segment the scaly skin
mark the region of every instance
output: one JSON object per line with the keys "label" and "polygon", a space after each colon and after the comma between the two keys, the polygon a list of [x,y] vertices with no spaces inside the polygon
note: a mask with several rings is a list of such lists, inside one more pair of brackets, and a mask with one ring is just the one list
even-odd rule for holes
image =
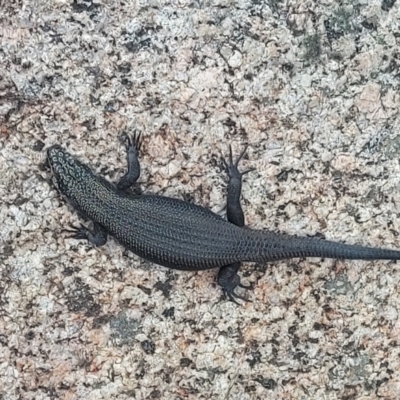
{"label": "scaly skin", "polygon": [[[220,284],[224,287],[229,274],[233,274],[234,284],[228,287],[228,294],[232,294],[233,290],[241,281],[235,276],[241,262],[265,262],[300,257],[315,257],[370,260],[375,259],[400,260],[400,251],[349,245],[313,238],[291,236],[267,231],[258,231],[243,227],[244,221],[240,214],[241,210],[234,210],[239,200],[232,200],[230,211],[232,223],[203,207],[172,198],[154,195],[127,194],[124,190],[135,183],[140,171],[137,155],[141,143],[139,135],[127,139],[129,172],[115,185],[96,175],[85,165],[76,159],[58,145],[48,148],[48,161],[51,167],[55,184],[59,190],[80,213],[94,222],[95,232],[83,227],[75,229],[75,238],[86,238],[98,245],[104,244],[108,234],[114,237],[124,246],[141,257],[160,265],[175,269],[196,271],[229,266],[226,277],[222,277]],[[237,189],[231,190],[233,198],[240,195],[241,185],[238,193]],[[234,170],[231,178],[233,187],[236,183]],[[231,156],[230,167],[233,167]]]}

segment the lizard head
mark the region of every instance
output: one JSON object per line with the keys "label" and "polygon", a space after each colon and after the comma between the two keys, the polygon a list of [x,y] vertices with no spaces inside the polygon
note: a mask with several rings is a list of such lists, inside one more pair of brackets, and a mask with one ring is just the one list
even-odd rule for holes
{"label": "lizard head", "polygon": [[59,145],[52,145],[47,151],[47,161],[51,169],[53,181],[58,190],[63,194],[67,194],[68,188],[80,183],[87,174],[91,174],[90,168],[81,163]]}

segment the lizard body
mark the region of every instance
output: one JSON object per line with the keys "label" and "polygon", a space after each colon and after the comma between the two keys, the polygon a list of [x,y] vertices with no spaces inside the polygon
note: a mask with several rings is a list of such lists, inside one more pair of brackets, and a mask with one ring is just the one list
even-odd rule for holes
{"label": "lizard body", "polygon": [[229,163],[224,162],[230,178],[228,189],[227,220],[203,207],[177,199],[156,195],[127,193],[126,189],[135,183],[140,173],[138,154],[141,142],[139,135],[129,139],[127,147],[128,161],[128,171],[116,185],[93,173],[89,167],[79,161],[58,145],[48,148],[48,160],[53,173],[53,179],[58,189],[79,212],[94,223],[94,231],[82,226],[74,230],[74,237],[80,239],[85,238],[97,245],[103,245],[107,239],[107,235],[111,235],[127,248],[144,259],[169,268],[194,271],[220,268],[218,282],[231,298],[239,296],[233,291],[241,283],[237,273],[241,262],[265,262],[300,257],[317,257],[347,259],[387,259],[396,260],[400,259],[400,251],[345,244],[316,238],[291,236],[270,231],[254,230],[244,226],[244,218],[240,203],[241,186],[243,173],[238,172],[237,166],[244,152],[234,164],[231,151]]}

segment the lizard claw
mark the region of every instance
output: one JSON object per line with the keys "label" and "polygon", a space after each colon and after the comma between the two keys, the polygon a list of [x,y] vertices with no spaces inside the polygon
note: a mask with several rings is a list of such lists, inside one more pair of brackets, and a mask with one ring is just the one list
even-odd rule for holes
{"label": "lizard claw", "polygon": [[93,232],[82,224],[78,227],[70,225],[70,229],[64,229],[64,232],[70,233],[69,238],[78,239],[78,240],[83,239],[96,246],[101,246],[105,244],[107,240],[107,234],[104,229],[98,224],[94,224],[94,228]]}
{"label": "lizard claw", "polygon": [[250,168],[242,172],[239,172],[238,167],[239,164],[241,160],[246,152],[248,145],[244,145],[246,146],[244,148],[235,161],[233,161],[232,147],[230,145],[229,148],[229,154],[228,161],[224,158],[222,158],[222,160],[225,170],[231,179],[235,178],[239,179],[244,175],[250,172],[255,170],[255,168]]}
{"label": "lizard claw", "polygon": [[240,295],[239,295],[233,291],[230,291],[224,290],[224,294],[229,298],[229,300],[234,302],[239,305],[239,302],[235,299],[239,299],[246,302],[252,302],[251,300]]}
{"label": "lizard claw", "polygon": [[65,229],[62,231],[70,233],[69,238],[80,239],[88,239],[88,228],[87,228],[82,224],[81,223],[79,227],[73,226],[75,225],[70,225],[70,229]]}
{"label": "lizard claw", "polygon": [[134,130],[132,135],[130,135],[125,132],[121,135],[121,141],[126,144],[127,151],[132,150],[138,155],[139,152],[143,143],[143,139],[142,134],[139,130]]}
{"label": "lizard claw", "polygon": [[238,283],[238,285],[237,286],[247,290],[252,290],[253,288],[253,286],[251,285],[243,285],[242,283]]}

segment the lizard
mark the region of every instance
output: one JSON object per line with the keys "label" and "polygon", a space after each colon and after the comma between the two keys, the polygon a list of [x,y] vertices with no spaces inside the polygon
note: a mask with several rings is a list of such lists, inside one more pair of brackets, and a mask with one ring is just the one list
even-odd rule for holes
{"label": "lizard", "polygon": [[52,179],[57,189],[80,214],[93,222],[93,228],[89,228],[82,224],[78,227],[72,226],[70,238],[85,239],[99,247],[106,243],[108,236],[112,236],[120,243],[137,255],[156,264],[174,269],[196,271],[219,268],[217,281],[230,300],[246,299],[235,291],[236,287],[251,288],[242,284],[238,272],[242,262],[254,262],[263,263],[291,258],[308,257],[371,260],[379,259],[400,260],[400,251],[387,249],[347,244],[314,237],[304,237],[286,234],[268,230],[256,230],[245,226],[244,215],[240,201],[243,176],[254,169],[240,172],[238,166],[246,151],[246,146],[234,162],[231,147],[228,160],[222,159],[229,178],[227,192],[226,219],[205,207],[175,198],[158,195],[132,192],[140,175],[139,153],[143,142],[141,134],[136,132],[132,135],[125,135],[125,142],[127,158],[127,171],[115,185],[101,176],[96,174],[85,164],[74,157],[59,145],[53,145],[47,149],[47,160],[52,172]]}

